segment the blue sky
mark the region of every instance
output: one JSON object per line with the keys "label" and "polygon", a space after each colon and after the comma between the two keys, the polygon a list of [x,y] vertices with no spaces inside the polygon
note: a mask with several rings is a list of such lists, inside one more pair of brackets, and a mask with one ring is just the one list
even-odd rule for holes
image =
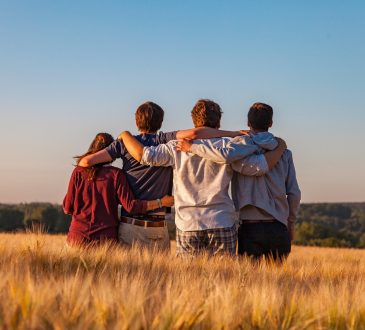
{"label": "blue sky", "polygon": [[211,98],[220,104],[224,112],[222,126],[226,129],[246,128],[246,113],[251,103],[262,100],[274,107],[274,125],[272,131],[286,140],[293,152],[304,202],[365,201],[364,188],[365,184],[363,144],[365,140],[365,108],[363,99],[365,94],[365,4],[360,1],[102,1],[0,1],[0,145],[2,152],[0,167],[0,202],[41,201],[62,202],[73,163],[72,155],[84,153],[96,132],[106,131],[116,135],[125,128],[135,132],[133,111],[145,100],[153,100],[165,109],[164,131],[191,127],[190,109],[198,98]]}

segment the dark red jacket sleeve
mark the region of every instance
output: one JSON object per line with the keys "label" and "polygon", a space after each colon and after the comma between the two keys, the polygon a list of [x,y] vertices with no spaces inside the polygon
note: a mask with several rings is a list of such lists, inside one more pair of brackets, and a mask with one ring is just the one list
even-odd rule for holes
{"label": "dark red jacket sleeve", "polygon": [[72,174],[69,182],[68,189],[63,201],[63,209],[65,214],[73,214],[74,210],[75,190],[76,190],[75,183],[75,175],[76,169],[75,169]]}
{"label": "dark red jacket sleeve", "polygon": [[135,199],[134,194],[130,187],[125,175],[122,171],[118,171],[117,175],[116,186],[116,190],[118,199],[120,203],[123,207],[128,213],[137,214],[146,213],[147,209],[147,201]]}

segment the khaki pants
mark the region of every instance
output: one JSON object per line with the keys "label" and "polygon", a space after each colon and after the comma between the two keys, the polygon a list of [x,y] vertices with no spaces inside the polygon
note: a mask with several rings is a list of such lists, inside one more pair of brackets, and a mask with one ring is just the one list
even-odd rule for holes
{"label": "khaki pants", "polygon": [[130,247],[136,244],[142,247],[151,249],[156,248],[162,250],[170,250],[170,242],[168,230],[167,226],[161,227],[145,227],[129,224],[124,223],[120,223],[118,233],[118,240],[121,245],[126,245]]}

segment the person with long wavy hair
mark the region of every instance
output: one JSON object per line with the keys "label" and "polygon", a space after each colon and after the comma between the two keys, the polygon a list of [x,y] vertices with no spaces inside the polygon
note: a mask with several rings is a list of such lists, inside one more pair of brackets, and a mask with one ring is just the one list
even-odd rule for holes
{"label": "person with long wavy hair", "polygon": [[162,206],[169,207],[173,205],[173,196],[165,196],[159,200],[136,200],[128,183],[124,172],[118,168],[111,166],[111,162],[99,164],[86,168],[77,165],[83,157],[93,154],[109,146],[115,140],[109,133],[98,133],[92,142],[87,152],[80,156],[75,157],[77,164],[71,176],[67,193],[63,202],[63,208],[65,213],[72,215],[72,219],[67,237],[68,243],[82,244],[86,244],[108,240],[117,242],[118,224],[118,206],[120,203],[127,212],[132,212],[136,214],[142,214],[154,209],[157,209]]}

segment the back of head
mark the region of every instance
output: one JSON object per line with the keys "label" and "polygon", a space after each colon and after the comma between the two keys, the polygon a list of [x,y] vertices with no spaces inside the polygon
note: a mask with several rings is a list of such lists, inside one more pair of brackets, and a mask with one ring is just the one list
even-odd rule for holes
{"label": "back of head", "polygon": [[[76,159],[76,163],[79,164],[80,160],[84,157],[95,153],[109,146],[114,140],[113,136],[107,133],[98,133],[95,137],[91,143],[87,152],[80,156],[73,157]],[[86,169],[88,172],[88,180],[93,180],[95,177],[96,173],[96,169],[105,164],[98,164]]]}
{"label": "back of head", "polygon": [[191,112],[193,122],[195,127],[200,127],[204,126],[214,128],[220,128],[220,122],[222,114],[222,110],[218,104],[210,100],[206,99],[199,99]]}
{"label": "back of head", "polygon": [[136,124],[139,131],[149,133],[155,133],[161,128],[164,116],[164,112],[162,108],[154,102],[149,101],[140,105],[137,109],[135,114]]}
{"label": "back of head", "polygon": [[268,131],[269,127],[272,125],[273,111],[272,107],[264,103],[257,102],[252,105],[248,113],[248,125],[252,128],[258,130],[264,131]]}
{"label": "back of head", "polygon": [[95,137],[90,145],[88,150],[87,152],[88,154],[92,154],[97,152],[105,148],[111,144],[114,140],[113,136],[107,133],[98,133]]}

